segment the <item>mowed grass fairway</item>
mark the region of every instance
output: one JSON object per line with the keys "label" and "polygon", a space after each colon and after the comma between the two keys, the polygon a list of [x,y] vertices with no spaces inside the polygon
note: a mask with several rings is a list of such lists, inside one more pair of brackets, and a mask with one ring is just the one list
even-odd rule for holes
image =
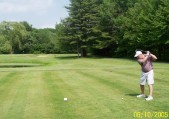
{"label": "mowed grass fairway", "polygon": [[[134,119],[134,112],[169,112],[169,63],[154,63],[155,78],[154,93],[154,100],[149,102],[148,102],[143,99],[137,99],[136,96],[140,92],[139,85],[140,67],[136,61],[124,59],[102,58],[77,58],[76,55],[0,55],[0,119]],[[63,101],[64,97],[68,98],[68,101]],[[146,94],[148,94],[148,88],[146,85]],[[147,119],[143,115],[143,119]]]}

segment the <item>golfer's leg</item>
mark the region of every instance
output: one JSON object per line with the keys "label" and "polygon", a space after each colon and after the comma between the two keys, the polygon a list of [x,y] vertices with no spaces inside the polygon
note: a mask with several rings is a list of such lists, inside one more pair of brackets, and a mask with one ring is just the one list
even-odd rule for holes
{"label": "golfer's leg", "polygon": [[141,93],[142,94],[144,94],[144,85],[140,85]]}
{"label": "golfer's leg", "polygon": [[141,94],[144,94],[144,86],[146,83],[146,74],[143,72],[141,72],[140,81],[140,86]]}
{"label": "golfer's leg", "polygon": [[149,86],[149,96],[152,96],[153,92],[153,85],[151,83]]}
{"label": "golfer's leg", "polygon": [[153,88],[154,80],[154,74],[153,70],[151,70],[148,75],[147,81],[148,79],[149,92],[149,96],[152,96],[153,92]]}

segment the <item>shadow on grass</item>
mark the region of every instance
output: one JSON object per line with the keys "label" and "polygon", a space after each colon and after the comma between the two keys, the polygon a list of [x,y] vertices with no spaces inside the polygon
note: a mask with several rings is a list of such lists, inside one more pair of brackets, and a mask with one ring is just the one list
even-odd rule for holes
{"label": "shadow on grass", "polygon": [[64,55],[62,56],[55,56],[56,59],[67,60],[82,59],[80,58],[85,59],[85,58],[90,59],[106,59],[104,58],[109,59],[114,59],[127,60],[131,61],[136,62],[135,60],[127,58],[122,58],[114,57],[110,57],[106,56],[108,57],[104,56],[99,56],[93,55],[89,55],[85,57],[83,57],[79,56],[79,57],[76,55],[66,55],[68,56]]}
{"label": "shadow on grass", "polygon": [[57,56],[54,58],[58,59],[65,60],[78,59],[81,57],[75,56]]}
{"label": "shadow on grass", "polygon": [[84,57],[78,56],[80,57],[76,56],[57,56],[54,58],[59,59],[63,60],[61,59],[66,60],[79,59],[83,59],[87,58],[94,59],[101,59],[106,57],[102,57],[88,56]]}
{"label": "shadow on grass", "polygon": [[14,65],[16,64],[12,64],[8,65],[0,65],[0,68],[18,68],[31,67],[37,67],[42,65],[36,64],[31,64],[33,65],[29,64],[24,64],[26,65],[22,64],[16,65],[18,64]]}
{"label": "shadow on grass", "polygon": [[126,94],[124,95],[135,97],[139,94],[134,93],[136,94]]}

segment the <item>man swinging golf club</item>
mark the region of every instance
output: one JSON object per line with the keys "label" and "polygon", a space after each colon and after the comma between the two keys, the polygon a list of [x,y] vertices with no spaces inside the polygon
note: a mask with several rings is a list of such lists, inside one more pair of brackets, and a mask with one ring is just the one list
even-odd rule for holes
{"label": "man swinging golf club", "polygon": [[[140,84],[141,94],[136,96],[139,98],[145,98],[146,98],[146,100],[148,101],[153,100],[153,95],[152,97],[153,91],[154,77],[154,73],[153,68],[152,61],[156,60],[157,58],[156,56],[152,54],[148,51],[147,50],[145,55],[144,52],[146,51],[136,51],[136,53],[134,57],[136,57],[138,62],[141,66],[142,72],[141,71]],[[147,81],[149,88],[149,95],[147,98],[146,97],[144,93],[144,87]]]}

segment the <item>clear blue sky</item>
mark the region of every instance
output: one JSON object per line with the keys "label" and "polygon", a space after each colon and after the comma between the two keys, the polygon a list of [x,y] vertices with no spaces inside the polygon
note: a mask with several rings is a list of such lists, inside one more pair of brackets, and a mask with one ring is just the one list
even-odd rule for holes
{"label": "clear blue sky", "polygon": [[37,28],[46,28],[46,27],[50,28],[54,28],[56,23],[59,23],[61,19],[63,19],[67,17],[68,16],[68,12],[67,11],[64,7],[69,5],[69,0],[0,0],[0,22],[5,21],[26,21],[34,27]]}

